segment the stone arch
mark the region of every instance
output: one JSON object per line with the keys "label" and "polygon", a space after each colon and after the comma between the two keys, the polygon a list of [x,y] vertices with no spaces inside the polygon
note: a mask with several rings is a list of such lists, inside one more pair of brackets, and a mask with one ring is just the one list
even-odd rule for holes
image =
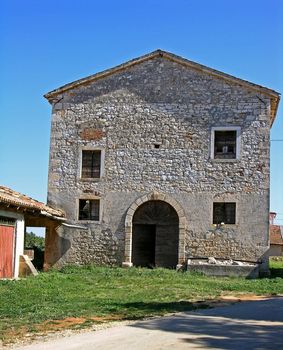
{"label": "stone arch", "polygon": [[184,264],[185,260],[185,239],[186,221],[186,217],[183,209],[178,202],[167,194],[165,194],[155,191],[150,193],[142,196],[135,200],[128,209],[126,214],[125,223],[125,235],[124,258],[123,267],[129,267],[133,266],[132,259],[132,244],[133,222],[133,218],[136,211],[142,204],[153,200],[166,202],[174,208],[179,218],[179,232],[178,255],[178,263],[177,268],[179,268]]}

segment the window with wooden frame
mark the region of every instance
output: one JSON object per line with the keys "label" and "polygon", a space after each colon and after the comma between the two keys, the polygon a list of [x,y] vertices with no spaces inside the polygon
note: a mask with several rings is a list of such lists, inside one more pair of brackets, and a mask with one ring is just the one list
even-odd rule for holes
{"label": "window with wooden frame", "polygon": [[212,127],[211,154],[211,158],[214,159],[227,160],[234,159],[238,159],[240,155],[240,127]]}
{"label": "window with wooden frame", "polygon": [[213,224],[235,224],[236,222],[236,203],[232,202],[214,202],[213,205]]}
{"label": "window with wooden frame", "polygon": [[98,199],[79,199],[79,220],[99,221],[100,215],[100,200]]}
{"label": "window with wooden frame", "polygon": [[82,159],[81,178],[100,178],[101,176],[101,150],[82,150]]}

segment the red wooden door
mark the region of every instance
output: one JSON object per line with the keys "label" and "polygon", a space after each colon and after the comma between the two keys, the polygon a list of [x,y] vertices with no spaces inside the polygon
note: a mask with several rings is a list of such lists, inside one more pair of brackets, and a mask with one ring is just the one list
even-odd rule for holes
{"label": "red wooden door", "polygon": [[14,227],[12,226],[5,226],[0,225],[0,278],[12,278],[13,276],[13,270],[14,250]]}

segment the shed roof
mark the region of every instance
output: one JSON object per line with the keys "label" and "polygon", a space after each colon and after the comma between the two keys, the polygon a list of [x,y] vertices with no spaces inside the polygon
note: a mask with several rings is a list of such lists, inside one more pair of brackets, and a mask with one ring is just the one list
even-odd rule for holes
{"label": "shed roof", "polygon": [[4,204],[11,208],[15,208],[22,209],[30,211],[34,211],[43,216],[51,217],[60,220],[64,220],[65,215],[64,212],[58,209],[55,209],[45,204],[13,190],[7,187],[0,186],[0,203]]}
{"label": "shed roof", "polygon": [[275,225],[270,225],[270,244],[283,245],[283,226]]}
{"label": "shed roof", "polygon": [[262,86],[233,76],[197,63],[171,53],[159,49],[150,53],[131,60],[117,66],[72,82],[49,92],[43,96],[51,103],[59,94],[83,85],[87,85],[99,79],[101,79],[113,74],[127,69],[133,66],[158,57],[162,57],[169,60],[190,68],[197,70],[238,85],[245,87],[249,89],[268,96],[271,98],[271,126],[275,118],[280,98],[280,94],[274,90]]}

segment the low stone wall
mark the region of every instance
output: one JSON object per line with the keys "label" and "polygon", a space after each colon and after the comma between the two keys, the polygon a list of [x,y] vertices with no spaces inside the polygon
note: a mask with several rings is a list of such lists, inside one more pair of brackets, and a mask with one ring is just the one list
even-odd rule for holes
{"label": "low stone wall", "polygon": [[123,249],[118,240],[109,229],[101,231],[94,228],[90,229],[91,228],[76,227],[61,225],[60,227],[49,233],[48,231],[48,239],[52,240],[52,245],[47,244],[45,252],[45,270],[52,266],[59,268],[68,264],[81,265],[93,264],[102,266],[103,265],[113,266],[114,265],[121,265],[123,260]]}
{"label": "low stone wall", "polygon": [[195,272],[202,273],[209,276],[234,276],[250,278],[258,278],[259,276],[259,266],[258,264],[254,265],[245,265],[241,266],[235,265],[207,264],[195,265],[197,264],[188,264],[187,267],[187,271],[190,272]]}
{"label": "low stone wall", "polygon": [[204,232],[193,232],[190,230],[186,230],[186,253],[187,257],[197,257],[214,256],[218,258],[225,259],[256,261],[259,259],[263,260],[265,254],[268,249],[267,245],[256,244],[248,235],[248,233],[242,234],[236,231],[237,229],[230,227],[231,228],[218,229],[214,229]]}

